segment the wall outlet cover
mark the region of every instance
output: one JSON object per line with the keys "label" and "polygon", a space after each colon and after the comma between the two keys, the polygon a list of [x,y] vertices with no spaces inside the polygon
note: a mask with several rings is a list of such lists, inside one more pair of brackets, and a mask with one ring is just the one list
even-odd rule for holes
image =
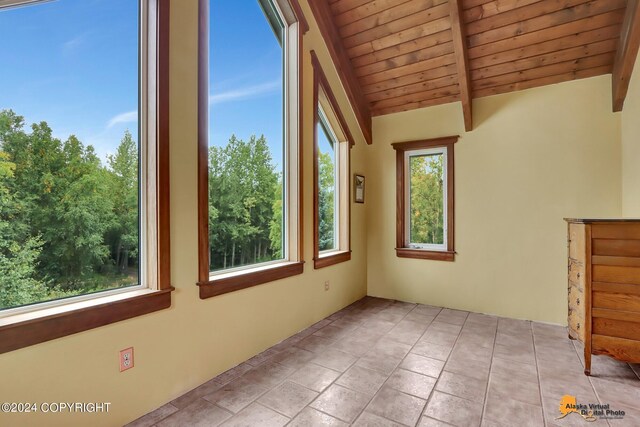
{"label": "wall outlet cover", "polygon": [[134,367],[134,351],[133,347],[131,347],[120,351],[120,372],[130,369]]}

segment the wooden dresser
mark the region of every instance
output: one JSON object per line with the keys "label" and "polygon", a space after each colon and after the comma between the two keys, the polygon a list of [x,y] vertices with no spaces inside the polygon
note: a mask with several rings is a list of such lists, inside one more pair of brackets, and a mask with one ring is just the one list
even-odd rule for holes
{"label": "wooden dresser", "polygon": [[640,359],[640,220],[604,219],[565,219],[568,223],[568,297],[569,309],[568,313],[569,337],[583,342],[585,354],[585,374],[590,375],[592,354],[608,355],[620,361],[639,363]]}

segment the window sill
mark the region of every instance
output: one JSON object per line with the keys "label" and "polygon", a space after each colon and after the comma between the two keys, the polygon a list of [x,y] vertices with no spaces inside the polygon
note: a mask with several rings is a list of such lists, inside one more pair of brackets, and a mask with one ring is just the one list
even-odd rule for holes
{"label": "window sill", "polygon": [[325,255],[321,255],[314,258],[314,269],[317,269],[337,264],[343,262],[351,260],[351,251],[333,252]]}
{"label": "window sill", "polygon": [[456,251],[437,251],[420,249],[400,248],[395,248],[397,257],[408,258],[433,260],[453,262],[455,258]]}
{"label": "window sill", "polygon": [[170,288],[165,290],[152,290],[146,289],[122,293],[44,309],[36,311],[0,318],[0,354],[81,332],[171,307],[171,293],[175,288]]}
{"label": "window sill", "polygon": [[198,282],[200,297],[202,299],[214,297],[223,294],[236,291],[303,273],[304,260],[299,262],[288,262],[230,273],[211,278],[208,282]]}

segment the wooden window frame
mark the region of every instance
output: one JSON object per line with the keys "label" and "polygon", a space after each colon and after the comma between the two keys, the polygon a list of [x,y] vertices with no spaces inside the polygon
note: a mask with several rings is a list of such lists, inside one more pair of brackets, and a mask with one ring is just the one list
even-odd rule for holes
{"label": "wooden window frame", "polygon": [[350,195],[351,179],[351,156],[348,154],[347,165],[347,176],[342,179],[346,179],[346,197],[341,198],[347,205],[346,211],[348,216],[347,222],[347,248],[336,251],[329,255],[321,256],[319,248],[319,202],[318,161],[319,157],[318,142],[318,126],[320,122],[319,108],[319,96],[321,87],[339,124],[346,137],[346,141],[349,145],[347,151],[353,147],[354,141],[334,94],[324,73],[316,53],[312,49],[311,56],[314,73],[313,82],[313,98],[314,118],[313,127],[314,131],[313,146],[313,204],[314,270],[351,260],[351,199]]}
{"label": "wooden window frame", "polygon": [[[208,81],[209,77],[208,61],[209,49],[209,0],[199,0],[198,47],[199,58],[198,75],[198,276],[199,298],[205,299],[301,274],[304,269],[303,242],[303,164],[302,160],[303,146],[303,35],[309,30],[309,26],[303,14],[298,0],[288,0],[296,22],[287,26],[295,25],[297,30],[296,50],[297,60],[297,98],[295,107],[297,111],[297,135],[291,137],[297,139],[297,190],[295,194],[298,204],[296,233],[297,247],[289,247],[289,257],[296,260],[286,260],[236,271],[218,273],[212,277],[210,270],[209,251],[208,173],[209,123],[208,117],[209,89]],[[290,195],[295,193],[289,190]]]}
{"label": "wooden window frame", "polygon": [[149,97],[155,100],[155,105],[149,105],[148,114],[154,117],[155,125],[149,140],[155,142],[153,149],[156,162],[153,169],[148,170],[155,182],[151,184],[155,194],[154,212],[150,214],[152,221],[150,228],[155,228],[156,232],[155,240],[157,257],[149,261],[153,271],[149,274],[155,278],[149,282],[150,287],[79,300],[72,300],[67,304],[61,304],[0,318],[0,353],[4,353],[121,321],[171,307],[171,294],[174,289],[171,285],[170,258],[170,191],[169,158],[169,44],[170,0],[154,0],[154,8],[149,8],[150,12],[155,11],[155,85],[156,92]]}
{"label": "wooden window frame", "polygon": [[[392,146],[396,153],[396,252],[397,257],[446,261],[454,261],[456,253],[454,247],[454,202],[455,198],[454,189],[454,144],[458,141],[459,135],[439,138],[393,143]],[[447,228],[447,250],[436,250],[409,248],[407,239],[405,213],[409,206],[405,196],[406,192],[405,171],[405,156],[407,152],[431,148],[445,148],[447,153],[447,202],[447,216],[446,220]]]}

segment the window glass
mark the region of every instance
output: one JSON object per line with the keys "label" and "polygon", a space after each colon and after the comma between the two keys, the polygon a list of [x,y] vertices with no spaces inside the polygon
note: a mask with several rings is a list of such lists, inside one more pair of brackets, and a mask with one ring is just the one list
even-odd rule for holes
{"label": "window glass", "polygon": [[276,6],[268,1],[246,1],[210,0],[210,68],[209,126],[209,225],[210,271],[218,271],[285,259],[287,255],[285,217],[285,187],[287,176],[285,164],[284,105],[284,25]]}
{"label": "window glass", "polygon": [[0,310],[40,302],[137,285],[139,281],[140,240],[139,235],[139,42],[139,1],[121,0],[90,2],[79,0],[58,0],[20,5],[16,2],[0,9],[0,54],[3,61],[0,70]]}
{"label": "window glass", "polygon": [[318,140],[318,221],[319,252],[339,249],[337,240],[338,232],[339,215],[338,166],[339,144],[321,108],[319,112],[320,119],[317,130]]}
{"label": "window glass", "polygon": [[445,232],[444,227],[446,214],[445,209],[445,188],[444,153],[437,153],[409,156],[409,171],[410,177],[409,196],[409,240],[412,245],[445,245]]}

